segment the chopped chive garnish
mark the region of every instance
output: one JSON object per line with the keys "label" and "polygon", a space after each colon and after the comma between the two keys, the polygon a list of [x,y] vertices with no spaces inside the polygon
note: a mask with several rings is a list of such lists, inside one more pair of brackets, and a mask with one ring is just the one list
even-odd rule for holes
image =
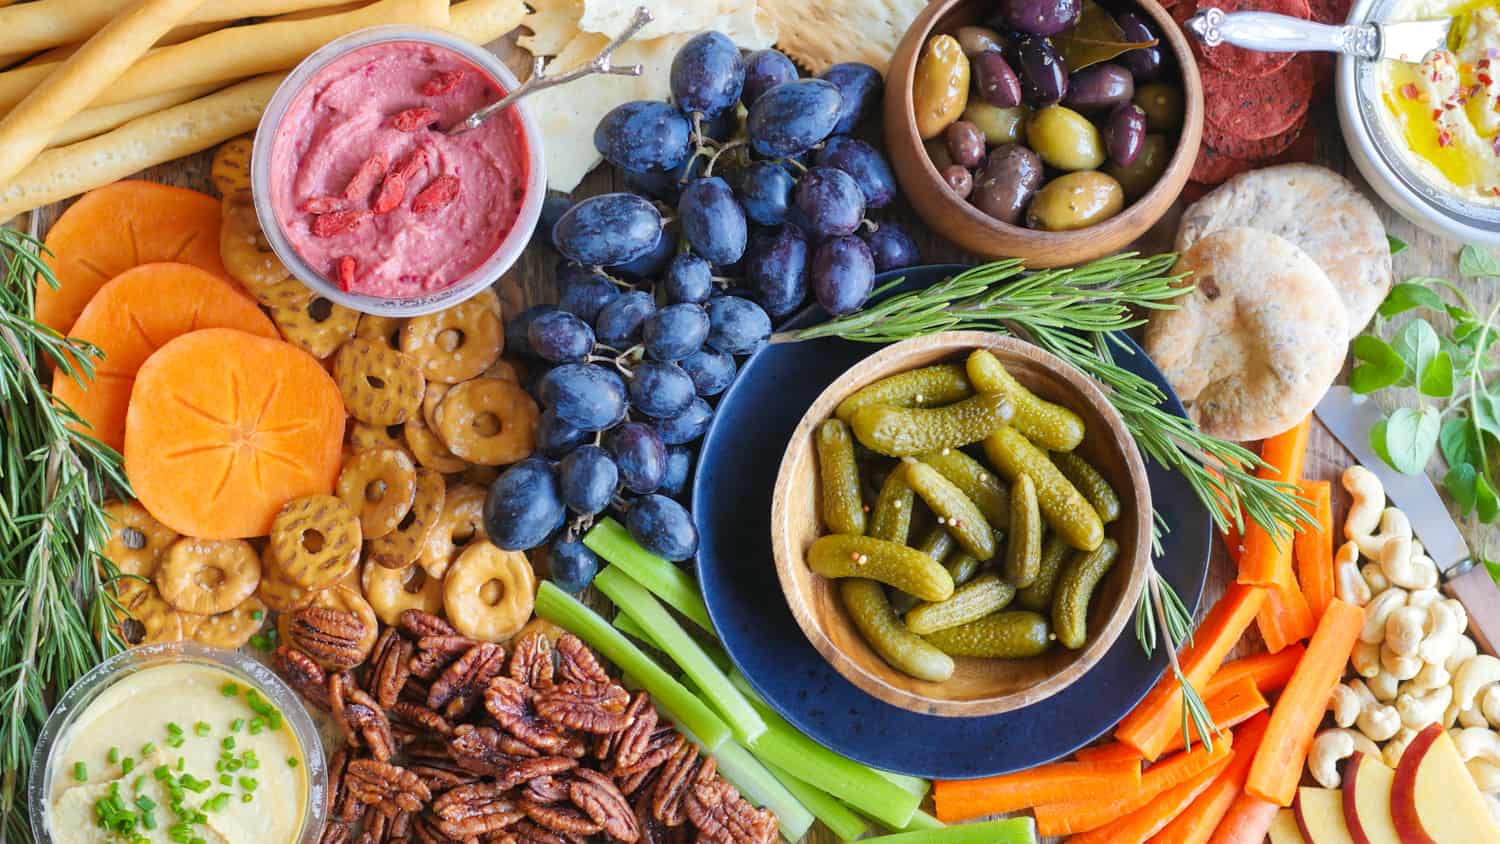
{"label": "chopped chive garnish", "polygon": [[252,611],[251,616],[252,620],[259,621],[264,618],[264,612],[260,610]]}
{"label": "chopped chive garnish", "polygon": [[234,682],[226,682],[221,688],[221,693],[226,697],[235,697],[239,692],[239,687]]}
{"label": "chopped chive garnish", "polygon": [[296,768],[299,764],[299,760],[295,757],[287,757],[286,761],[289,768]]}
{"label": "chopped chive garnish", "polygon": [[135,803],[138,807],[145,811],[150,811],[156,808],[156,803],[147,796],[142,795],[136,798]]}
{"label": "chopped chive garnish", "polygon": [[184,738],[180,735],[173,735],[166,739],[166,744],[173,748],[180,748],[185,742]]}
{"label": "chopped chive garnish", "polygon": [[241,799],[240,797],[242,803],[249,803],[253,801],[254,797],[252,793],[246,792],[241,794]]}
{"label": "chopped chive garnish", "polygon": [[258,786],[258,781],[254,778],[245,776],[241,776],[238,781],[242,789],[249,791],[254,791]]}
{"label": "chopped chive garnish", "polygon": [[109,764],[118,764],[120,759],[120,749],[116,746],[110,748],[106,757]]}
{"label": "chopped chive garnish", "polygon": [[230,726],[231,732],[238,733],[245,727],[246,721],[242,718],[238,718],[231,721]]}
{"label": "chopped chive garnish", "polygon": [[125,757],[120,763],[123,774],[129,774],[134,768],[136,763],[133,757]]}
{"label": "chopped chive garnish", "polygon": [[80,782],[87,782],[88,776],[87,767],[83,761],[76,761],[73,770],[74,779]]}
{"label": "chopped chive garnish", "polygon": [[166,727],[168,734],[175,736],[180,736],[183,734],[183,730],[181,726],[174,722],[169,722]]}
{"label": "chopped chive garnish", "polygon": [[153,776],[156,780],[161,781],[169,779],[171,775],[170,769],[167,765],[163,764],[156,767],[153,771]]}
{"label": "chopped chive garnish", "polygon": [[142,745],[140,752],[140,755],[144,756],[148,756],[156,751],[156,745],[152,742],[149,741]]}
{"label": "chopped chive garnish", "polygon": [[236,744],[235,740],[231,735],[222,739],[221,746],[227,750],[233,750]]}
{"label": "chopped chive garnish", "polygon": [[218,778],[219,783],[224,786],[232,786],[234,781],[233,776],[227,773],[222,773]]}
{"label": "chopped chive garnish", "polygon": [[243,762],[237,759],[231,759],[226,761],[226,770],[233,772],[239,771],[243,766]]}
{"label": "chopped chive garnish", "polygon": [[209,735],[211,728],[207,722],[200,721],[195,723],[194,728],[195,735],[202,737]]}
{"label": "chopped chive garnish", "polygon": [[252,756],[250,756],[243,759],[243,764],[246,769],[254,770],[259,768],[259,760]]}

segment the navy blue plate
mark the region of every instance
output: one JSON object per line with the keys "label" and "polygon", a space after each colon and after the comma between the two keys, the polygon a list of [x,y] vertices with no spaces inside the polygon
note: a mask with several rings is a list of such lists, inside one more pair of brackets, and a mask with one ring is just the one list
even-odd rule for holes
{"label": "navy blue plate", "polygon": [[[964,719],[924,715],[886,704],[862,692],[830,667],[807,640],[789,612],[776,575],[769,538],[772,494],[781,458],[802,415],[826,386],[881,346],[827,338],[767,346],[751,358],[722,400],[703,442],[693,489],[693,509],[702,535],[696,570],[713,623],[735,664],[769,705],[807,735],[840,754],[880,769],[929,778],[952,779],[987,776],[1031,767],[1058,758],[1097,738],[1130,710],[1165,671],[1164,653],[1148,661],[1129,628],[1095,667],[1070,687],[1034,706],[999,715]],[[1210,515],[1181,476],[1147,461],[1154,504],[1170,529],[1158,568],[1192,609],[1197,607],[1206,575],[1211,536]],[[908,281],[894,292],[923,288],[966,268],[958,265],[939,265],[894,272],[877,279],[877,284],[904,275]],[[1119,363],[1157,384],[1169,397],[1173,394],[1155,365],[1128,338]],[[806,327],[827,319],[821,310],[813,308],[794,317],[784,329]],[[1173,396],[1166,406],[1181,416],[1186,412]]]}

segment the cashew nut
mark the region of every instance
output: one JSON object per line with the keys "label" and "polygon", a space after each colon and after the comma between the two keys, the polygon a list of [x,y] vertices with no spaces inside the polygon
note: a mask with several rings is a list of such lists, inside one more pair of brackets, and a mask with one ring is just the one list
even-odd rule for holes
{"label": "cashew nut", "polygon": [[1316,781],[1325,788],[1340,788],[1341,780],[1337,763],[1359,751],[1372,758],[1380,758],[1379,746],[1363,735],[1351,730],[1339,728],[1324,730],[1318,733],[1308,755],[1308,769]]}
{"label": "cashew nut", "polygon": [[1384,640],[1388,616],[1396,610],[1406,605],[1407,594],[1406,590],[1393,587],[1377,594],[1367,606],[1364,624],[1359,640],[1371,644],[1379,644]]}
{"label": "cashew nut", "polygon": [[1436,565],[1424,554],[1420,553],[1420,546],[1414,543],[1409,533],[1397,533],[1389,538],[1382,547],[1379,559],[1381,571],[1390,583],[1410,590],[1431,588],[1437,584]]}
{"label": "cashew nut", "polygon": [[1450,598],[1444,600],[1443,603],[1454,615],[1456,619],[1459,633],[1463,633],[1467,630],[1468,622],[1468,613],[1462,602],[1455,599]]}
{"label": "cashew nut", "polygon": [[1402,727],[1382,748],[1383,759],[1387,766],[1393,769],[1397,768],[1401,758],[1408,746],[1418,734],[1418,730]]}
{"label": "cashew nut", "polygon": [[1367,686],[1378,701],[1385,703],[1389,703],[1395,700],[1399,692],[1399,685],[1401,681],[1395,676],[1382,670],[1375,676],[1367,680]]}
{"label": "cashew nut", "polygon": [[1463,663],[1474,657],[1477,653],[1477,646],[1473,640],[1466,636],[1460,636],[1455,645],[1455,649],[1444,662],[1444,667],[1450,674],[1454,674]]}
{"label": "cashew nut", "polygon": [[1440,722],[1445,729],[1450,729],[1454,727],[1460,713],[1460,709],[1455,702],[1450,702],[1444,712]]}
{"label": "cashew nut", "polygon": [[1479,707],[1474,707],[1469,709],[1462,709],[1458,712],[1457,723],[1464,727],[1470,727],[1489,728],[1489,724]]}
{"label": "cashew nut", "polygon": [[1415,607],[1426,608],[1431,606],[1441,601],[1443,596],[1436,589],[1430,588],[1422,588],[1409,592],[1408,596],[1407,605]]}
{"label": "cashew nut", "polygon": [[1379,522],[1379,532],[1362,537],[1350,536],[1358,544],[1362,555],[1374,561],[1380,561],[1384,547],[1392,538],[1404,538],[1409,545],[1412,533],[1409,521],[1403,512],[1393,507],[1387,507],[1382,511]]}
{"label": "cashew nut", "polygon": [[1470,659],[1459,667],[1454,674],[1453,686],[1455,693],[1455,697],[1461,708],[1468,709],[1473,707],[1481,691],[1500,682],[1500,659],[1486,654],[1479,654]]}
{"label": "cashew nut", "polygon": [[1500,765],[1500,735],[1486,728],[1466,728],[1453,734],[1454,744],[1461,758],[1466,762],[1477,759],[1493,764]]}
{"label": "cashew nut", "polygon": [[1401,718],[1395,707],[1380,703],[1364,683],[1356,679],[1351,681],[1348,685],[1360,700],[1361,707],[1355,723],[1360,731],[1368,738],[1376,742],[1381,742],[1396,734],[1401,727]]}
{"label": "cashew nut", "polygon": [[1406,606],[1402,606],[1387,615],[1383,644],[1395,654],[1403,657],[1415,655],[1423,641],[1425,621],[1428,613],[1421,608]]}
{"label": "cashew nut", "polygon": [[1477,788],[1482,792],[1489,794],[1500,792],[1500,765],[1490,762],[1476,759],[1466,763],[1466,767]]}
{"label": "cashew nut", "polygon": [[1333,713],[1335,723],[1342,728],[1353,726],[1362,707],[1362,701],[1360,695],[1348,685],[1341,684],[1336,686],[1330,698],[1329,708]]}
{"label": "cashew nut", "polygon": [[1430,724],[1440,721],[1453,698],[1453,690],[1451,686],[1444,686],[1419,694],[1410,693],[1399,695],[1395,705],[1404,726],[1411,729],[1418,730]]}
{"label": "cashew nut", "polygon": [[1500,685],[1492,685],[1481,696],[1479,707],[1486,720],[1492,728],[1500,729]]}
{"label": "cashew nut", "polygon": [[1379,657],[1380,645],[1357,641],[1351,654],[1350,662],[1360,676],[1368,679],[1376,677],[1381,671]]}
{"label": "cashew nut", "polygon": [[1372,562],[1364,565],[1359,569],[1362,578],[1373,593],[1378,594],[1392,587],[1378,563]]}
{"label": "cashew nut", "polygon": [[1411,680],[1419,672],[1423,665],[1421,658],[1415,655],[1402,656],[1391,649],[1389,644],[1381,644],[1381,665],[1383,670],[1399,681]]}
{"label": "cashew nut", "polygon": [[[1354,464],[1344,471],[1341,478],[1342,484],[1354,500],[1347,514],[1344,528],[1346,538],[1356,542],[1362,551],[1377,527],[1385,501],[1384,487],[1372,471]],[[1366,552],[1372,559],[1378,552],[1378,546],[1374,546],[1374,553]]]}
{"label": "cashew nut", "polygon": [[1408,689],[1420,692],[1451,685],[1451,674],[1445,669],[1441,663],[1426,663],[1416,676],[1403,685]]}
{"label": "cashew nut", "polygon": [[1420,643],[1419,654],[1423,661],[1432,664],[1443,664],[1454,650],[1461,635],[1460,628],[1460,619],[1448,601],[1433,604],[1427,610],[1427,633]]}

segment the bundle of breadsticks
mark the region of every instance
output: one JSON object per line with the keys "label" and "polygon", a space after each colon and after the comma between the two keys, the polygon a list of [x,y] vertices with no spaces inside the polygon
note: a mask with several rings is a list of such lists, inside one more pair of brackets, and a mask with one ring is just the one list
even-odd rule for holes
{"label": "bundle of breadsticks", "polygon": [[39,0],[10,6],[0,0],[0,27],[8,53],[0,57],[0,66],[16,64],[0,73],[0,224],[19,214],[126,177],[148,167],[197,152],[254,129],[281,79],[302,59],[335,38],[370,26],[397,24],[439,27],[479,45],[494,41],[517,27],[527,10],[518,0],[419,0]]}

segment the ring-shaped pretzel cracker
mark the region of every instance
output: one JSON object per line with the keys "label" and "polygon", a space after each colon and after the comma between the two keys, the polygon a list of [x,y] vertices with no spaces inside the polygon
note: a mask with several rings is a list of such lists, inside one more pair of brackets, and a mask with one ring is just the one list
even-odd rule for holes
{"label": "ring-shaped pretzel cracker", "polygon": [[244,646],[265,624],[267,605],[253,595],[239,605],[227,611],[212,615],[197,617],[190,622],[191,629],[187,638],[206,646],[233,649]]}
{"label": "ring-shaped pretzel cracker", "polygon": [[403,330],[401,341],[402,350],[418,360],[426,379],[449,383],[457,383],[477,377],[498,359],[504,347],[503,325],[497,309],[476,297],[440,312],[411,318]]}
{"label": "ring-shaped pretzel cracker", "polygon": [[536,584],[533,568],[524,553],[503,550],[486,541],[478,541],[467,548],[450,567],[444,580],[444,606],[449,622],[464,635],[484,641],[501,642],[508,640],[524,627],[531,617],[534,605]]}
{"label": "ring-shaped pretzel cracker", "polygon": [[127,643],[132,645],[174,642],[182,640],[184,634],[183,615],[162,597],[154,584],[134,579],[120,580],[113,586],[119,606],[111,606],[116,620],[115,629]]}
{"label": "ring-shaped pretzel cracker", "polygon": [[253,547],[243,540],[210,540],[184,536],[171,545],[163,557],[154,578],[162,597],[179,610],[199,615],[212,615],[230,610],[254,594],[261,578],[261,562]]}
{"label": "ring-shaped pretzel cracker", "polygon": [[405,449],[404,426],[400,425],[377,426],[351,419],[349,427],[349,450],[353,453],[382,448],[390,448]]}
{"label": "ring-shaped pretzel cracker", "polygon": [[354,510],[338,498],[330,495],[314,495],[292,500],[284,505],[273,521],[270,538],[279,570],[290,583],[310,589],[320,589],[333,585],[350,573],[357,566],[362,538],[359,519]]}
{"label": "ring-shaped pretzel cracker", "polygon": [[[353,587],[340,584],[311,594],[307,599],[294,609],[310,606],[315,606],[352,614],[359,618],[363,625],[363,633],[358,645],[362,655],[361,660],[367,659],[374,648],[378,635],[378,619],[372,607],[361,594],[357,585]],[[287,635],[293,612],[286,612],[278,615],[278,630],[280,641],[285,642],[294,641]]]}
{"label": "ring-shaped pretzel cracker", "polygon": [[388,625],[397,625],[403,612],[408,609],[416,609],[435,615],[442,614],[444,598],[443,579],[429,577],[420,566],[413,564],[400,568],[389,568],[367,560],[362,570],[362,588],[366,598],[379,618]]}
{"label": "ring-shaped pretzel cracker", "polygon": [[514,362],[500,358],[482,373],[482,377],[497,378],[520,385],[523,381],[524,370]]}
{"label": "ring-shaped pretzel cracker", "polygon": [[424,423],[429,430],[438,431],[436,412],[442,401],[452,386],[443,382],[430,381],[426,383],[422,404],[422,416]]}
{"label": "ring-shaped pretzel cracker", "polygon": [[427,537],[420,562],[430,577],[443,578],[449,567],[468,546],[478,541],[484,541],[486,536],[483,524],[483,509],[487,494],[486,489],[461,483],[448,490],[442,513]]}
{"label": "ring-shaped pretzel cracker", "polygon": [[356,327],[355,336],[373,340],[391,349],[399,351],[402,330],[407,322],[406,318],[375,315],[366,313],[361,315]]}
{"label": "ring-shaped pretzel cracker", "polygon": [[427,468],[446,474],[463,471],[469,463],[453,454],[434,431],[428,428],[418,413],[404,423],[404,434],[405,444],[419,464]]}
{"label": "ring-shaped pretzel cracker", "polygon": [[109,539],[101,552],[121,573],[149,577],[153,575],[167,549],[178,538],[178,534],[155,519],[142,505],[134,501],[112,501],[104,506],[109,529]]}
{"label": "ring-shaped pretzel cracker", "polygon": [[357,419],[375,425],[389,425],[402,423],[420,412],[425,384],[420,368],[412,357],[387,347],[377,340],[356,337],[345,343],[338,351],[334,369],[334,376],[348,412]]}
{"label": "ring-shaped pretzel cracker", "polygon": [[248,200],[226,197],[221,206],[220,257],[227,272],[263,306],[296,308],[304,306],[315,298],[315,292],[295,278],[275,254],[264,236],[253,206]]}
{"label": "ring-shaped pretzel cracker", "polygon": [[250,165],[252,153],[252,139],[249,135],[233,138],[219,145],[213,154],[210,170],[210,181],[222,197],[235,199],[248,202],[251,196],[251,184]]}
{"label": "ring-shaped pretzel cracker", "polygon": [[288,612],[308,599],[314,590],[310,590],[290,582],[280,570],[272,544],[268,541],[261,552],[262,574],[256,595],[267,607],[279,613]]}
{"label": "ring-shaped pretzel cracker", "polygon": [[287,340],[320,360],[333,355],[341,346],[352,338],[358,321],[359,313],[322,297],[315,296],[304,305],[297,307],[274,306],[270,307],[270,316]]}
{"label": "ring-shaped pretzel cracker", "polygon": [[337,482],[337,496],[359,515],[362,536],[367,540],[382,537],[394,530],[411,508],[415,497],[417,472],[414,460],[403,450],[396,448],[382,448],[358,453],[345,462]]}
{"label": "ring-shaped pretzel cracker", "polygon": [[535,433],[540,412],[535,402],[519,385],[496,378],[479,378],[452,386],[436,410],[437,433],[454,455],[476,464],[488,466],[504,465],[521,460],[533,452],[536,442]]}
{"label": "ring-shaped pretzel cracker", "polygon": [[427,539],[443,513],[447,495],[444,478],[436,471],[424,468],[416,472],[415,491],[411,507],[392,531],[369,542],[366,549],[366,559],[386,568],[399,569],[416,562],[426,546]]}

